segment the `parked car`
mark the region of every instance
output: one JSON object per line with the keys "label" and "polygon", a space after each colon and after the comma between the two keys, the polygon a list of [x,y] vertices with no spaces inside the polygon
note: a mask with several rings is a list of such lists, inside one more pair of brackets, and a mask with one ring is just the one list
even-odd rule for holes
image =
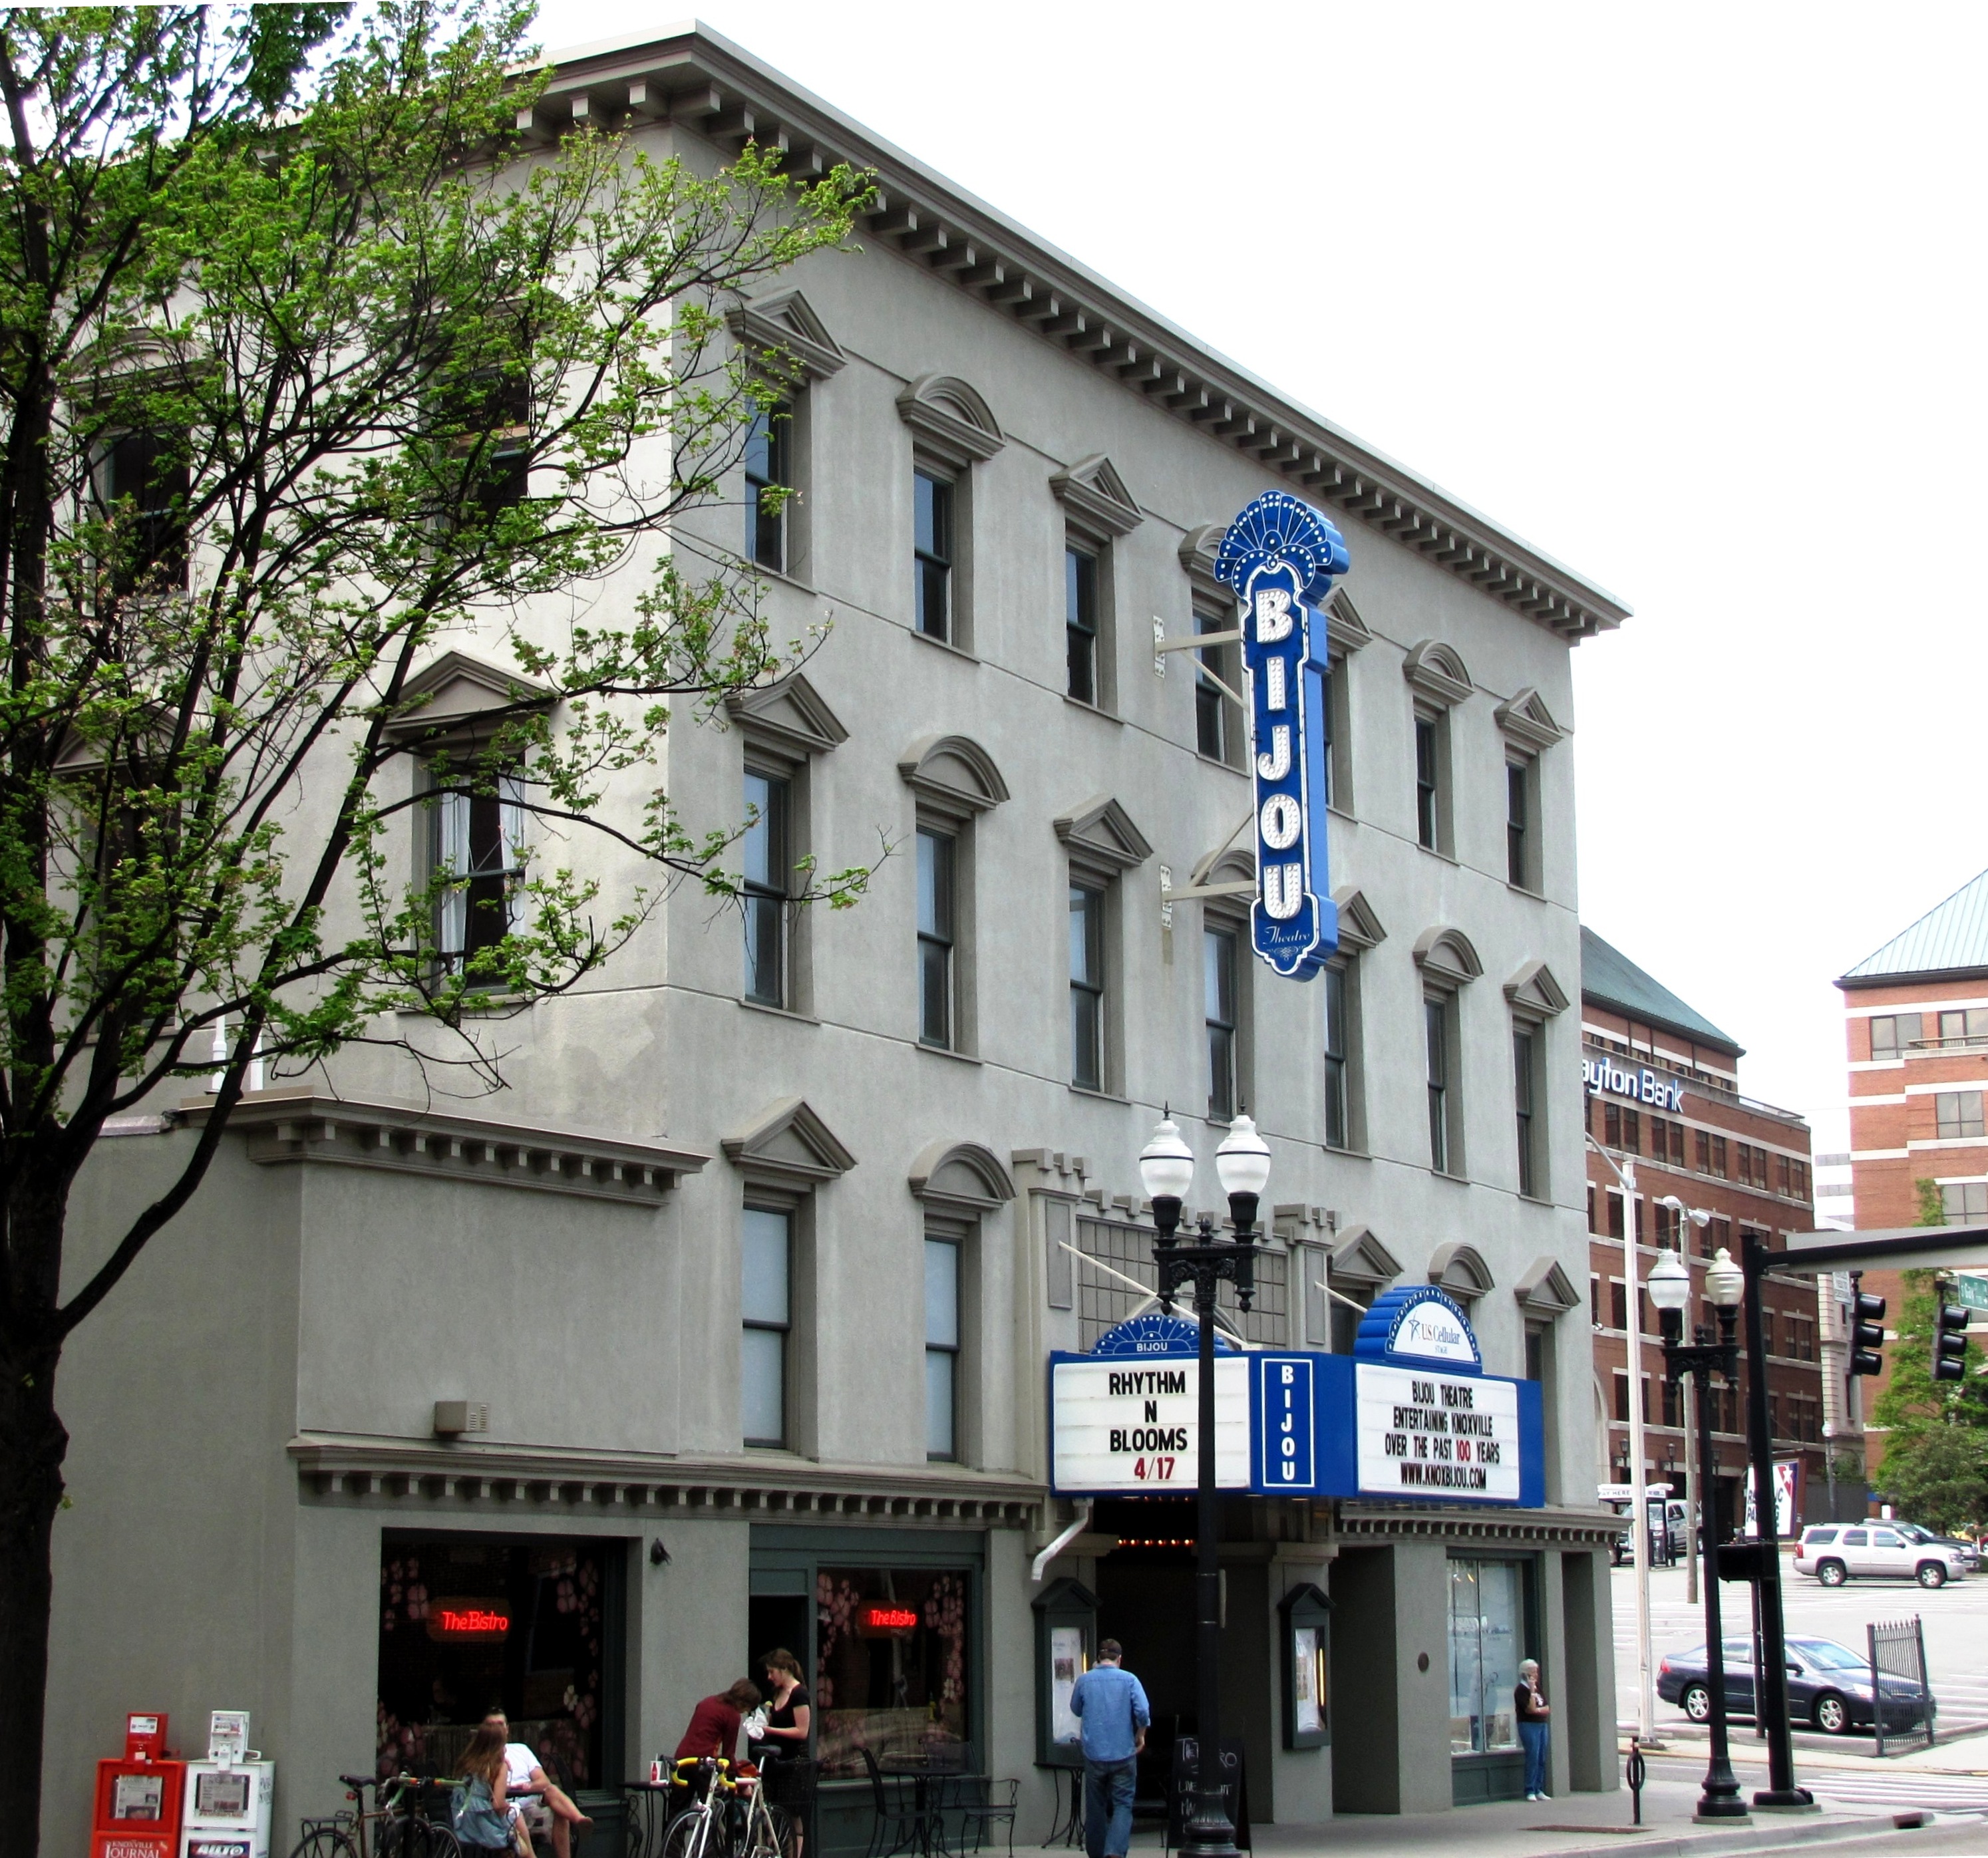
{"label": "parked car", "polygon": [[1895,1523],[1891,1525],[1910,1539],[1923,1545],[1936,1545],[1955,1551],[1959,1556],[1967,1572],[1973,1573],[1978,1569],[1980,1558],[1979,1547],[1975,1542],[1959,1538],[1937,1535],[1919,1525],[1909,1523]]}
{"label": "parked car", "polygon": [[[1875,1709],[1870,1667],[1865,1656],[1833,1640],[1804,1637],[1787,1641],[1789,1704],[1790,1720],[1836,1735],[1873,1727]],[[1692,1721],[1702,1724],[1711,1714],[1705,1649],[1702,1645],[1682,1654],[1667,1654],[1660,1663],[1656,1687],[1661,1698],[1679,1706]],[[1752,1718],[1756,1708],[1752,1641],[1743,1637],[1724,1641],[1725,1687],[1729,1715]],[[1887,1674],[1882,1682],[1886,1732],[1912,1729],[1922,1721],[1931,1701],[1913,1681]]]}
{"label": "parked car", "polygon": [[1915,1579],[1922,1587],[1935,1589],[1965,1576],[1969,1566],[1959,1549],[1939,1542],[1915,1540],[1905,1532],[1905,1525],[1875,1522],[1863,1525],[1814,1525],[1803,1530],[1794,1562],[1796,1573],[1813,1576],[1825,1587],[1840,1586],[1849,1576]]}

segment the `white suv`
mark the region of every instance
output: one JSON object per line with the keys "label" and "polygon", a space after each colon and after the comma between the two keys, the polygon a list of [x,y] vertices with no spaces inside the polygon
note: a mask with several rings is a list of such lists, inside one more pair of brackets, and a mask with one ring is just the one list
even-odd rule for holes
{"label": "white suv", "polygon": [[1794,1562],[1797,1573],[1814,1576],[1825,1587],[1839,1586],[1851,1576],[1914,1579],[1924,1588],[1937,1588],[1966,1575],[1966,1563],[1956,1551],[1941,1545],[1914,1542],[1895,1526],[1879,1521],[1858,1525],[1813,1525],[1804,1530]]}

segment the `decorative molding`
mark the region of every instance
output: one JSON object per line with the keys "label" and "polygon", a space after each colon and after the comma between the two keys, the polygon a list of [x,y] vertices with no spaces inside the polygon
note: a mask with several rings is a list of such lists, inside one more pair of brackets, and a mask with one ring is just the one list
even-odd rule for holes
{"label": "decorative molding", "polygon": [[721,1515],[823,1518],[874,1523],[1025,1527],[1046,1501],[1043,1487],[1009,1473],[979,1473],[955,1465],[891,1467],[823,1464],[781,1454],[681,1458],[663,1454],[626,1454],[557,1451],[525,1445],[376,1441],[303,1433],[287,1444],[300,1485],[314,1497],[370,1503],[414,1517],[459,1514],[469,1507],[499,1516],[551,1513],[620,1521]]}
{"label": "decorative molding", "polygon": [[1402,669],[1408,681],[1420,692],[1445,708],[1459,705],[1472,694],[1474,687],[1468,669],[1453,647],[1426,638],[1409,650]]}
{"label": "decorative molding", "polygon": [[[259,1092],[242,1099],[228,1120],[228,1133],[245,1135],[248,1159],[262,1165],[320,1163],[378,1169],[446,1181],[562,1194],[653,1208],[683,1175],[699,1172],[711,1158],[707,1154],[660,1144],[436,1113],[407,1104],[336,1099],[309,1087]],[[204,1127],[214,1100],[204,1096],[181,1103],[176,1120],[191,1127]]]}
{"label": "decorative molding", "polygon": [[911,1194],[930,1207],[975,1215],[993,1211],[1014,1198],[1016,1188],[1009,1171],[989,1149],[975,1143],[952,1143],[942,1139],[929,1144],[915,1160],[907,1178]]}
{"label": "decorative molding", "polygon": [[1214,522],[1188,529],[1177,547],[1177,556],[1195,592],[1219,601],[1223,617],[1232,616],[1238,608],[1234,592],[1223,585],[1215,576],[1215,562],[1229,525],[1226,522]]}
{"label": "decorative molding", "polygon": [[1328,639],[1330,645],[1344,653],[1356,650],[1371,642],[1371,633],[1344,589],[1336,589],[1327,603],[1325,614]]}
{"label": "decorative molding", "polygon": [[1072,853],[1121,871],[1136,868],[1151,856],[1153,849],[1117,799],[1098,794],[1052,822],[1057,835]]}
{"label": "decorative molding", "polygon": [[918,434],[923,444],[948,464],[960,468],[992,457],[1004,446],[1006,440],[985,400],[971,385],[955,377],[931,373],[908,384],[896,397],[900,417]]}
{"label": "decorative molding", "polygon": [[1340,945],[1360,952],[1375,947],[1386,939],[1386,931],[1362,891],[1356,887],[1347,885],[1334,892],[1332,899],[1338,911]]}
{"label": "decorative molding", "polygon": [[897,761],[900,775],[922,796],[952,810],[985,811],[1009,799],[1010,792],[991,756],[976,742],[960,735],[925,736],[909,745]]}
{"label": "decorative molding", "polygon": [[847,738],[848,731],[803,674],[796,671],[774,684],[735,693],[725,699],[725,708],[732,722],[749,738],[803,756],[831,751]]}
{"label": "decorative molding", "polygon": [[1571,1003],[1544,961],[1535,961],[1521,968],[1504,985],[1505,996],[1514,1008],[1544,1017],[1556,1016]]}
{"label": "decorative molding", "polygon": [[1432,1255],[1427,1270],[1428,1282],[1454,1295],[1468,1298],[1479,1297],[1495,1288],[1495,1279],[1481,1254],[1467,1241],[1452,1240],[1439,1247]]}
{"label": "decorative molding", "polygon": [[1328,1279],[1344,1279],[1346,1282],[1380,1286],[1390,1284],[1401,1275],[1404,1267],[1365,1225],[1356,1225],[1338,1234],[1330,1251]]}
{"label": "decorative molding", "polygon": [[875,177],[864,234],[1222,445],[1303,496],[1333,508],[1570,643],[1618,624],[1630,612],[1625,604],[1201,344],[992,208],[949,189],[935,174],[718,35],[694,25],[641,44],[604,46],[535,72],[544,87],[529,114],[528,135],[549,139],[579,121],[668,122],[730,154],[749,139],[784,152],[786,172],[806,181],[842,162]]}
{"label": "decorative molding", "polygon": [[[760,352],[755,358],[764,367],[785,378],[820,380],[830,377],[846,364],[847,356],[800,290],[789,289],[740,304],[726,312],[725,321],[737,340]],[[781,366],[783,357],[791,365]]]}
{"label": "decorative molding", "polygon": [[1336,1505],[1336,1531],[1341,1537],[1359,1540],[1413,1538],[1506,1542],[1534,1546],[1546,1544],[1605,1546],[1619,1539],[1633,1522],[1589,1511],[1533,1508],[1506,1510],[1472,1507],[1437,1512],[1367,1500],[1346,1500]]}
{"label": "decorative molding", "polygon": [[1425,931],[1414,945],[1413,957],[1428,977],[1458,987],[1482,975],[1483,964],[1471,941],[1459,929],[1440,926]]}
{"label": "decorative molding", "polygon": [[403,684],[398,704],[381,727],[384,737],[403,747],[445,745],[487,734],[518,712],[550,708],[557,694],[546,685],[451,649],[410,677]]}
{"label": "decorative molding", "polygon": [[1144,519],[1118,472],[1107,456],[1095,454],[1052,475],[1049,481],[1051,491],[1080,523],[1116,538],[1128,533]]}
{"label": "decorative molding", "polygon": [[1494,717],[1500,730],[1510,738],[1535,751],[1543,751],[1563,739],[1565,732],[1558,726],[1536,689],[1527,686],[1495,707]]}
{"label": "decorative molding", "polygon": [[1578,1306],[1581,1298],[1560,1263],[1548,1255],[1540,1257],[1514,1286],[1513,1296],[1526,1313],[1553,1319]]}
{"label": "decorative molding", "polygon": [[857,1165],[855,1157],[840,1143],[820,1116],[802,1097],[791,1096],[776,1100],[749,1124],[720,1139],[722,1148],[735,1167],[751,1176],[804,1188],[833,1180]]}

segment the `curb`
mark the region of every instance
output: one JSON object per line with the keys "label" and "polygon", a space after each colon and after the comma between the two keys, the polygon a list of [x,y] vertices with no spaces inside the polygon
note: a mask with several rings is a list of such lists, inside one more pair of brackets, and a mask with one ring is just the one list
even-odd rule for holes
{"label": "curb", "polygon": [[1792,1818],[1781,1823],[1762,1823],[1732,1831],[1652,1833],[1639,1837],[1630,1828],[1617,1833],[1607,1843],[1553,1850],[1550,1858],[1623,1858],[1626,1853],[1648,1855],[1652,1858],[1692,1858],[1696,1855],[1780,1851],[1898,1830],[1889,1813],[1866,1816],[1825,1816],[1807,1821]]}

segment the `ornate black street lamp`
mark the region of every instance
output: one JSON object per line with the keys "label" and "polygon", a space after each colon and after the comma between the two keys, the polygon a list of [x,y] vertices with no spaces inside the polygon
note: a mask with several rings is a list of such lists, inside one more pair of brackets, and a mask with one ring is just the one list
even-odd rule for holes
{"label": "ornate black street lamp", "polygon": [[1731,1385],[1737,1370],[1736,1313],[1744,1292],[1744,1275],[1722,1247],[1706,1272],[1704,1292],[1716,1312],[1718,1340],[1709,1326],[1696,1326],[1693,1345],[1682,1343],[1683,1316],[1692,1291],[1689,1270],[1676,1251],[1662,1252],[1647,1279],[1648,1294],[1659,1314],[1666,1368],[1674,1384],[1689,1374],[1696,1380],[1697,1468],[1690,1495],[1703,1532],[1705,1621],[1711,1755],[1696,1816],[1700,1820],[1731,1821],[1750,1817],[1729,1760],[1719,1557],[1719,1529],[1710,1489],[1712,1460],[1711,1375],[1716,1368]]}
{"label": "ornate black street lamp", "polygon": [[1219,1708],[1220,1600],[1219,1518],[1215,1450],[1215,1313],[1218,1285],[1224,1279],[1234,1282],[1239,1308],[1247,1312],[1253,1299],[1257,1207],[1270,1171],[1270,1153],[1248,1115],[1238,1114],[1216,1154],[1216,1170],[1229,1204],[1234,1236],[1222,1240],[1205,1215],[1193,1241],[1177,1241],[1184,1197],[1192,1184],[1195,1158],[1171,1118],[1163,1120],[1139,1160],[1142,1184],[1153,1207],[1159,1299],[1169,1311],[1177,1290],[1191,1285],[1198,1325],[1197,1499],[1198,1760],[1195,1806],[1182,1846],[1182,1858],[1238,1858],[1233,1826],[1225,1808],[1220,1762]]}

